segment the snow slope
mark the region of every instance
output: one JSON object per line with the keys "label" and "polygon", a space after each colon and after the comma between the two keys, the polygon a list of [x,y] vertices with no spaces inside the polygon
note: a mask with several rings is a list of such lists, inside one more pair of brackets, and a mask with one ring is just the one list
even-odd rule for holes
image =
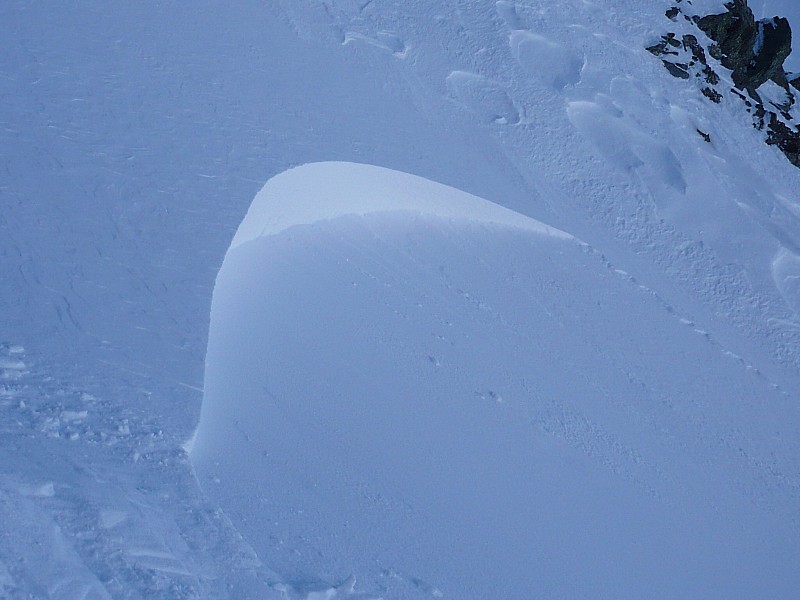
{"label": "snow slope", "polygon": [[[263,598],[280,595],[280,578],[198,488],[183,446],[196,427],[200,411],[212,290],[220,266],[251,201],[266,180],[296,165],[327,159],[376,164],[455,187],[556,227],[585,241],[712,339],[793,399],[799,394],[800,175],[776,149],[767,147],[738,102],[711,105],[692,82],[675,81],[644,48],[675,26],[663,16],[669,2],[487,1],[450,3],[331,0],[140,2],[86,0],[76,3],[9,2],[0,5],[0,403],[0,592],[12,597]],[[777,456],[752,460],[783,492],[797,489],[798,466]],[[320,594],[343,582],[308,568],[308,579],[324,579]]]}
{"label": "snow slope", "polygon": [[[279,176],[263,188],[220,272],[214,294],[203,409],[192,458],[203,485],[265,561],[296,587],[355,576],[360,588],[385,598],[676,597],[787,597],[798,587],[796,491],[783,474],[794,468],[799,451],[795,429],[800,408],[739,357],[726,352],[705,332],[582,243],[495,206],[433,183],[382,169],[336,163],[304,166]],[[258,220],[284,214],[287,228]],[[375,211],[353,211],[370,195]],[[309,206],[317,206],[324,219],[306,219]],[[298,219],[289,217],[290,206],[299,206]]]}

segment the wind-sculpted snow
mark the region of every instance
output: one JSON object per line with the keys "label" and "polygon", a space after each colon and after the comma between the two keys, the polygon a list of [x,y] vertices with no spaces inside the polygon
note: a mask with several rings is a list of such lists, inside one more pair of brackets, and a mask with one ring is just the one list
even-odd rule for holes
{"label": "wind-sculpted snow", "polygon": [[[375,398],[442,398],[430,377],[442,372],[455,400],[447,407],[473,425],[469,435],[488,458],[484,464],[468,446],[461,465],[490,487],[509,474],[528,480],[524,464],[485,474],[491,458],[534,447],[542,453],[543,490],[570,489],[542,509],[587,509],[580,499],[636,481],[657,491],[684,482],[685,530],[694,523],[723,549],[715,569],[699,559],[697,572],[748,572],[721,517],[699,515],[710,503],[752,532],[766,511],[775,518],[762,529],[777,541],[763,552],[765,586],[792,585],[799,535],[779,559],[776,549],[797,527],[796,513],[778,507],[798,486],[796,419],[779,398],[796,398],[800,383],[800,173],[763,140],[738,101],[713,104],[695,84],[673,78],[646,49],[668,31],[697,35],[696,27],[666,17],[667,3],[632,0],[476,0],[469,2],[318,0],[151,2],[153,1],[0,2],[0,598],[140,598],[168,600],[435,596],[464,585],[417,568],[465,522],[452,502],[453,526],[437,538],[410,512],[421,534],[400,553],[386,523],[401,523],[407,502],[392,491],[363,488],[360,498],[399,516],[368,521],[407,562],[362,569],[364,554],[339,552],[336,566],[312,558],[317,536],[291,507],[258,513],[283,524],[274,537],[258,537],[261,560],[239,534],[256,531],[238,520],[238,528],[199,490],[184,449],[200,413],[212,289],[221,264],[219,299],[239,265],[242,289],[261,283],[260,269],[288,269],[270,277],[268,300],[287,299],[274,318],[303,310],[304,322],[334,337],[350,323],[365,341],[352,350],[339,343],[331,360],[362,358],[363,370],[341,383],[344,391],[371,373],[389,378]],[[303,219],[290,198],[271,196],[285,211],[279,230],[229,249],[250,203],[264,182],[292,167],[323,160],[378,164],[447,184],[514,210],[505,226],[485,223],[448,203],[448,212],[345,206],[345,199],[309,207]],[[529,529],[507,535],[509,547],[538,552],[535,568],[563,574],[564,586],[487,593],[484,597],[563,597],[594,558],[587,549],[569,556],[580,527],[597,532],[605,513],[569,524],[562,537],[543,524],[542,543],[521,544]],[[642,560],[678,535],[639,527],[648,500],[608,536],[641,533]],[[532,438],[515,433],[490,447],[505,409],[527,396],[542,400],[532,417],[519,411],[510,432],[532,424]],[[750,0],[758,18],[784,14],[798,28],[796,0]],[[620,422],[646,423],[650,430],[619,430],[589,398],[620,398]],[[478,559],[464,551],[480,590],[492,588],[493,545]],[[233,299],[215,301],[215,321],[261,314],[257,297],[251,312]],[[333,431],[321,426],[309,435],[308,419],[288,411],[299,439],[312,438],[327,448]],[[509,524],[488,511],[465,539],[479,546],[479,532]],[[539,219],[592,245],[548,234],[518,215]],[[650,438],[676,455],[675,462],[651,459]],[[361,420],[351,415],[337,439],[356,439]],[[303,363],[303,373],[317,376],[331,352]],[[632,292],[645,298],[642,313],[618,304]],[[298,372],[293,363],[275,377],[288,389]],[[595,554],[609,557],[608,582],[619,574],[607,543]],[[678,585],[700,581],[690,568],[675,576]],[[525,389],[507,379],[506,372],[529,374]],[[465,364],[469,385],[459,383],[451,365]],[[694,8],[719,9],[724,0],[693,1]],[[389,360],[386,347],[423,358]],[[422,486],[416,506],[427,503],[436,486]],[[231,332],[232,358],[248,358]],[[420,427],[440,424],[420,407]],[[429,570],[445,574],[445,558],[433,558]],[[222,371],[212,348],[209,381]],[[371,298],[344,295],[339,280]],[[592,353],[579,350],[596,325]],[[242,360],[243,382],[259,369]],[[482,424],[463,406],[486,409]],[[639,420],[639,407],[665,411]],[[763,598],[770,589],[731,594]],[[720,70],[721,85],[730,90],[730,73]],[[467,512],[489,502],[479,495]],[[368,340],[382,340],[373,358]],[[348,313],[324,318],[337,305]],[[415,434],[401,419],[397,432]],[[305,255],[290,240],[307,242]],[[568,477],[586,472],[586,484]]]}
{"label": "wind-sculpted snow", "polygon": [[327,163],[296,168],[267,182],[242,226],[220,272],[214,292],[203,407],[191,457],[202,486],[295,597],[340,596],[343,587],[373,598],[501,598],[508,600],[548,597],[649,598],[786,596],[800,584],[792,565],[798,560],[797,537],[797,406],[742,358],[725,349],[711,334],[576,239],[481,199],[417,177],[365,165]]}
{"label": "wind-sculpted snow", "polygon": [[477,222],[519,228],[543,235],[567,239],[571,236],[528,217],[480,198],[417,176],[376,166],[342,162],[310,163],[287,171],[271,179],[257,195],[232,241],[231,249],[264,236],[276,235],[293,226],[308,225],[348,215],[359,215],[396,211],[409,211],[420,215],[471,220]]}

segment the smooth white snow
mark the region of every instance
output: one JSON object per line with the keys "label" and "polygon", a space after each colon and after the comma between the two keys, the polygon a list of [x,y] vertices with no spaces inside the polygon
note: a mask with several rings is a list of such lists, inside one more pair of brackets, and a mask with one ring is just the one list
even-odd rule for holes
{"label": "smooth white snow", "polygon": [[348,215],[359,215],[395,211],[408,211],[426,216],[462,219],[523,229],[543,235],[564,238],[571,236],[528,217],[464,192],[409,174],[376,166],[344,162],[326,162],[302,165],[272,178],[257,195],[231,243],[231,249],[264,236],[276,235],[293,226],[308,225]]}
{"label": "smooth white snow", "polygon": [[[797,560],[796,489],[784,475],[796,465],[798,406],[770,382],[653,294],[607,264],[600,255],[567,235],[540,235],[551,231],[482,200],[432,182],[376,167],[333,163],[304,166],[281,175],[264,187],[242,227],[263,235],[232,247],[218,276],[213,300],[203,408],[191,456],[204,490],[221,506],[264,561],[295,587],[356,576],[361,590],[384,598],[426,598],[434,588],[444,597],[523,599],[535,597],[641,598],[786,596],[800,584],[791,567]],[[274,206],[291,227],[275,227],[267,207]],[[310,206],[318,206],[330,219],[307,218]],[[358,214],[352,207],[377,206],[394,209]],[[290,215],[294,202],[301,216]]]}

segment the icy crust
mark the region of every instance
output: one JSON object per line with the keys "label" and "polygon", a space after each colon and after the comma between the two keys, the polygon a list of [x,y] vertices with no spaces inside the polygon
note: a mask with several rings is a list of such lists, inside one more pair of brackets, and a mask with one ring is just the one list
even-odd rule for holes
{"label": "icy crust", "polygon": [[263,236],[276,235],[293,226],[311,224],[344,216],[397,211],[412,211],[424,215],[468,220],[512,227],[555,238],[572,239],[571,235],[489,201],[456,189],[421,177],[377,166],[347,162],[321,162],[306,164],[289,170],[269,180],[258,194],[232,241],[231,249]]}

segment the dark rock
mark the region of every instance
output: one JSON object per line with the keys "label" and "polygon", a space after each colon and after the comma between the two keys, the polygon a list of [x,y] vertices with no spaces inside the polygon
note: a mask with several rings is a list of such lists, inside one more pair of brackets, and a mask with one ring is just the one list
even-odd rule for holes
{"label": "dark rock", "polygon": [[675,77],[683,79],[689,79],[690,75],[688,71],[689,65],[684,63],[674,63],[669,61],[663,60],[662,62],[669,72]]}
{"label": "dark rock", "polygon": [[728,12],[715,15],[709,15],[698,19],[697,24],[700,29],[718,45],[717,57],[724,66],[734,71],[734,81],[738,87],[745,87],[740,85],[753,54],[752,50],[756,39],[757,29],[754,17],[745,0],[733,0],[725,5]]}
{"label": "dark rock", "polygon": [[719,77],[716,73],[710,66],[707,65],[703,68],[702,73],[706,82],[713,86],[713,85],[717,85],[720,81]]}
{"label": "dark rock", "polygon": [[724,56],[720,47],[716,44],[711,44],[709,47],[709,53],[715,60],[721,61]]}
{"label": "dark rock", "polygon": [[682,44],[683,48],[690,51],[694,59],[704,65],[708,64],[705,51],[702,47],[697,39],[694,35],[689,34],[682,37]]}
{"label": "dark rock", "polygon": [[771,145],[776,145],[796,167],[800,167],[800,130],[791,128],[781,121],[775,113],[771,112],[768,127],[767,143]]}
{"label": "dark rock", "polygon": [[[713,102],[720,103],[724,97],[717,88],[721,80],[712,67],[709,56],[731,70],[734,87],[730,91],[742,101],[748,114],[752,116],[754,128],[766,132],[766,142],[779,148],[793,165],[800,167],[800,127],[796,126],[791,111],[798,98],[796,91],[800,91],[800,74],[787,74],[783,65],[791,50],[792,33],[788,20],[778,17],[757,21],[745,0],[730,0],[725,5],[726,13],[689,19],[713,41],[707,45],[692,34],[683,35],[679,41],[673,33],[664,35],[658,43],[647,49],[661,58],[664,65],[673,76],[683,79],[690,79],[692,73],[706,84],[702,89],[703,95]],[[775,100],[773,94],[768,94],[770,101],[763,100],[757,89],[770,80],[786,90],[786,102]],[[683,0],[676,0],[673,8],[666,12],[666,16],[675,22],[683,12],[680,7]],[[709,134],[697,128],[697,132],[707,143],[712,142]],[[667,60],[666,56],[680,57]]]}
{"label": "dark rock", "polygon": [[782,67],[771,79],[781,87],[788,91],[790,90],[789,85],[789,81],[788,76]]}
{"label": "dark rock", "polygon": [[[706,82],[713,86],[719,83],[719,77],[708,64],[706,52],[695,35],[688,34],[683,36],[679,42],[674,33],[668,33],[656,44],[646,49],[656,56],[680,56],[682,52],[691,54],[691,58],[688,63],[662,59],[665,68],[674,76],[683,79],[690,79],[690,69],[699,63],[704,66],[700,72],[695,74],[699,77],[704,77]],[[711,95],[722,97],[715,93]]]}
{"label": "dark rock", "polygon": [[752,104],[744,94],[743,94],[735,88],[731,88],[731,92],[735,94],[738,97],[744,102],[746,106],[750,107]]}
{"label": "dark rock", "polygon": [[751,84],[755,89],[767,81],[772,80],[784,87],[788,87],[788,82],[783,66],[784,62],[791,52],[792,33],[788,20],[784,18],[777,17],[758,22],[757,42],[761,42],[760,47],[754,48],[754,57],[747,74]]}
{"label": "dark rock", "polygon": [[786,19],[777,17],[760,21],[756,21],[745,0],[732,0],[725,5],[727,12],[721,14],[702,17],[697,22],[698,27],[708,35],[716,44],[708,50],[712,56],[722,62],[723,66],[732,70],[734,85],[751,93],[770,79],[785,87],[789,87],[782,64],[791,51],[791,27]]}
{"label": "dark rock", "polygon": [[657,56],[670,55],[678,56],[679,52],[670,48],[678,49],[682,46],[681,42],[675,39],[675,34],[670,33],[663,36],[661,40],[656,44],[646,48],[648,51]]}
{"label": "dark rock", "polygon": [[702,94],[715,103],[719,104],[722,99],[722,95],[714,89],[710,87],[706,87],[702,89]]}
{"label": "dark rock", "polygon": [[759,130],[763,130],[766,125],[766,118],[767,112],[763,104],[759,103],[755,106],[754,115],[756,119],[754,127]]}

